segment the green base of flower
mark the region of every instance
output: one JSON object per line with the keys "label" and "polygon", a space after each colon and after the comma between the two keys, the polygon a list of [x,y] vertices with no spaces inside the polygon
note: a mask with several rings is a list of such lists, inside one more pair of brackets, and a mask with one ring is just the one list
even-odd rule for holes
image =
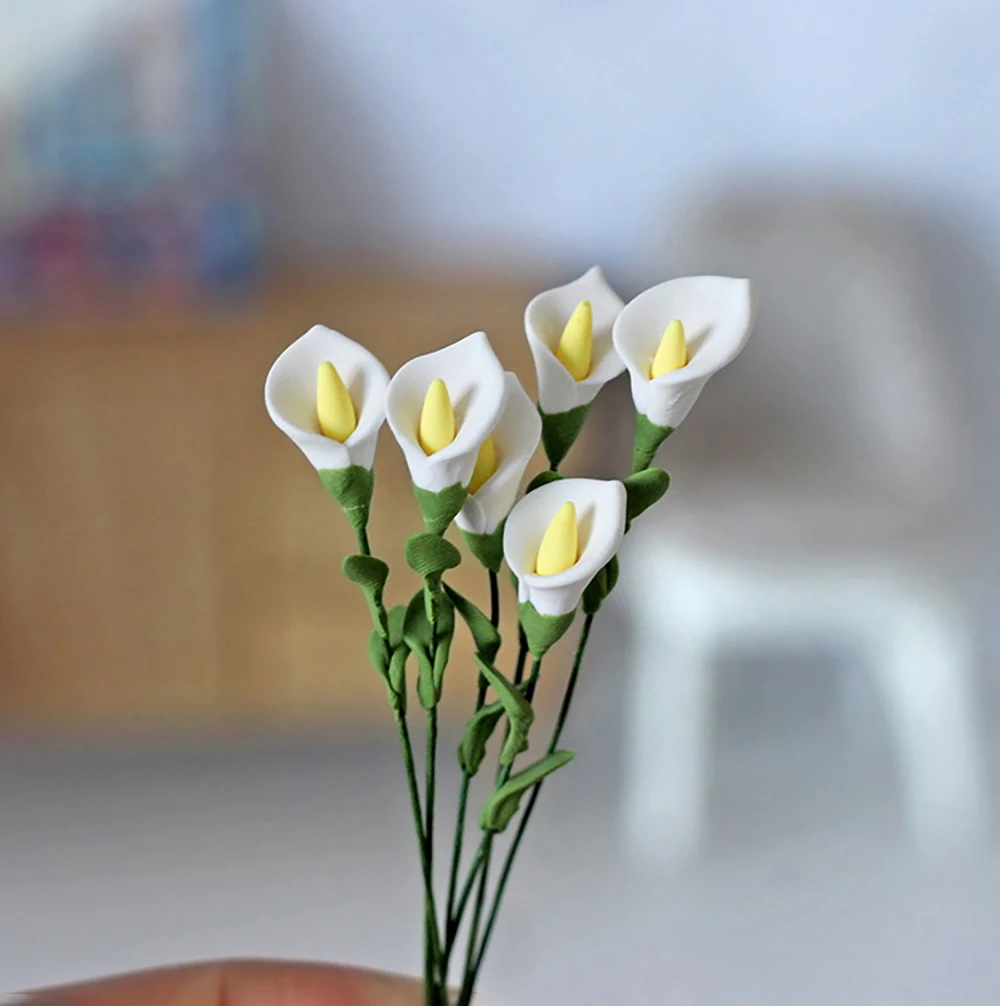
{"label": "green base of flower", "polygon": [[341,469],[320,469],[316,471],[325,488],[341,507],[354,528],[360,533],[367,527],[374,486],[374,474],[371,469],[356,465],[352,465]]}
{"label": "green base of flower", "polygon": [[563,412],[550,414],[538,408],[542,421],[542,443],[551,468],[555,471],[564,459],[581,431],[592,403],[588,403]]}
{"label": "green base of flower", "polygon": [[503,539],[504,521],[494,532],[487,534],[477,534],[463,530],[461,534],[469,550],[478,561],[489,571],[495,573],[499,572],[503,561]]}
{"label": "green base of flower", "polygon": [[657,451],[662,444],[674,431],[674,427],[660,426],[652,422],[642,413],[636,412],[636,419],[632,466],[632,473],[642,472],[651,466]]}
{"label": "green base of flower", "polygon": [[520,623],[531,654],[536,658],[540,658],[568,631],[575,617],[575,610],[565,615],[541,615],[530,602],[523,602],[518,607]]}
{"label": "green base of flower", "polygon": [[438,492],[433,492],[414,486],[415,495],[427,529],[431,534],[443,535],[463,506],[468,495],[467,488],[458,483],[456,483]]}

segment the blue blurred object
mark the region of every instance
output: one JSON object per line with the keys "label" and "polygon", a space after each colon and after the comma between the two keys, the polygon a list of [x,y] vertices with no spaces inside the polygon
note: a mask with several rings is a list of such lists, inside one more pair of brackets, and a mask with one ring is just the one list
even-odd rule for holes
{"label": "blue blurred object", "polygon": [[244,284],[257,274],[263,236],[254,124],[258,110],[254,106],[258,61],[254,5],[226,0],[177,0],[108,26],[99,39],[56,74],[39,72],[37,86],[25,85],[18,94],[2,96],[7,109],[0,123],[0,300],[58,303],[69,292],[74,300],[98,299],[124,285],[179,292]]}

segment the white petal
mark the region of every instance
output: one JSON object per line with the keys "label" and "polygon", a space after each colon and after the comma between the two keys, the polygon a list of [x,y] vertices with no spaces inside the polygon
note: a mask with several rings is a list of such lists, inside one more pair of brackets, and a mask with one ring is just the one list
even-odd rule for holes
{"label": "white petal", "polygon": [[[540,407],[548,414],[563,412],[592,401],[605,383],[620,374],[624,367],[613,346],[611,335],[614,323],[623,307],[623,302],[608,284],[600,267],[595,266],[573,282],[541,293],[530,301],[525,311],[525,329],[536,367]],[[574,309],[583,300],[590,300],[593,317],[593,361],[590,375],[582,381],[576,381],[555,355],[563,329]]]}
{"label": "white petal", "polygon": [[[505,392],[504,372],[484,332],[477,332],[443,349],[413,359],[400,368],[390,381],[386,398],[386,408],[389,424],[404,453],[414,484],[435,493],[454,484],[467,485],[471,477],[480,445],[495,427],[503,408]],[[426,455],[417,438],[420,416],[428,387],[435,378],[443,379],[448,389],[456,419],[456,436],[453,442],[431,456]]]}
{"label": "white petal", "polygon": [[523,474],[538,446],[541,434],[541,419],[533,401],[528,397],[515,373],[505,372],[506,397],[503,412],[492,434],[498,458],[498,469],[480,488],[476,494],[468,498],[456,521],[463,530],[477,534],[489,534],[495,531],[514,504]]}
{"label": "white petal", "polygon": [[[614,326],[613,338],[618,353],[629,370],[633,399],[637,410],[657,425],[677,427],[690,410],[708,379],[737,356],[747,341],[753,323],[754,307],[750,280],[711,276],[701,276],[676,279],[662,283],[640,294],[623,309]],[[684,367],[651,380],[649,376],[650,366],[666,327],[675,318],[684,324],[689,350],[689,363]]]}
{"label": "white petal", "polygon": [[[353,464],[370,468],[373,462],[378,432],[385,418],[385,395],[389,380],[387,372],[379,360],[363,346],[336,331],[318,324],[285,349],[272,366],[265,381],[265,403],[272,420],[303,452],[316,469],[340,469]],[[325,436],[320,432],[316,412],[316,384],[318,367],[325,361],[333,363],[347,388],[357,411],[357,428],[343,444]]]}
{"label": "white petal", "polygon": [[[540,614],[561,616],[574,610],[591,578],[616,554],[625,533],[626,493],[622,482],[587,479],[564,479],[552,482],[528,494],[512,510],[505,526],[504,537],[504,553],[508,565],[519,580],[519,602],[530,601]],[[545,532],[558,509],[569,500],[576,506],[580,538],[580,559],[566,571],[549,576],[540,576],[534,572],[538,551]]]}

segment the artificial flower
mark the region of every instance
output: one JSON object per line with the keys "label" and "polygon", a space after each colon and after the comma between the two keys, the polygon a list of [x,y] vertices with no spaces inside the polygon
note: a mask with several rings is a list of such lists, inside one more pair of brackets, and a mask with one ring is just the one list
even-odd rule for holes
{"label": "artificial flower", "polygon": [[[389,378],[386,370],[379,360],[363,346],[340,333],[317,324],[285,349],[271,367],[265,382],[265,403],[271,419],[302,451],[313,466],[320,471],[339,470],[354,466],[370,469],[373,463],[378,433],[385,418],[385,399]],[[348,403],[353,409],[352,421],[339,429],[326,427],[332,433],[352,431],[342,440],[323,434],[320,418],[325,396],[332,404],[331,408],[345,410]],[[349,401],[344,403],[342,391],[346,391]]]}
{"label": "artificial flower", "polygon": [[506,517],[514,504],[523,474],[538,446],[541,434],[541,421],[536,408],[515,374],[508,372],[504,374],[506,395],[503,411],[489,441],[493,451],[494,469],[478,487],[473,480],[470,484],[470,493],[455,521],[462,530],[472,534],[492,534]]}
{"label": "artificial flower", "polygon": [[[603,385],[620,374],[625,367],[615,351],[611,336],[613,325],[624,303],[608,284],[600,267],[594,266],[574,282],[542,292],[530,301],[525,311],[525,328],[537,372],[539,408],[546,414],[563,413],[592,402]],[[586,347],[586,338],[592,332],[590,346]],[[581,352],[581,341],[589,352]]]}
{"label": "artificial flower", "polygon": [[750,280],[711,276],[671,279],[641,293],[622,310],[613,327],[614,346],[629,372],[635,410],[657,427],[674,429],[683,421],[710,377],[733,360],[745,345],[753,323],[754,309]]}
{"label": "artificial flower", "polygon": [[[440,350],[409,360],[390,380],[386,397],[386,411],[389,424],[405,456],[413,482],[418,488],[434,493],[456,485],[467,486],[471,479],[480,447],[496,426],[503,409],[506,388],[503,368],[496,357],[485,333],[477,332]],[[421,431],[437,427],[438,423],[428,423],[427,405],[441,409],[446,401],[453,414],[453,440],[440,447],[435,443],[430,453],[421,440]],[[438,381],[443,382],[446,394],[442,400]]]}
{"label": "artificial flower", "polygon": [[[624,534],[626,514],[626,490],[620,481],[571,478],[555,480],[529,493],[515,505],[506,522],[504,534],[504,554],[508,565],[518,580],[519,603],[530,603],[540,615],[561,616],[574,611],[591,579],[617,552]],[[578,556],[567,568],[547,574],[538,572],[539,554],[545,541],[547,554],[557,557],[564,552],[570,536],[567,524],[569,515],[574,516]],[[564,564],[557,559],[555,569]]]}

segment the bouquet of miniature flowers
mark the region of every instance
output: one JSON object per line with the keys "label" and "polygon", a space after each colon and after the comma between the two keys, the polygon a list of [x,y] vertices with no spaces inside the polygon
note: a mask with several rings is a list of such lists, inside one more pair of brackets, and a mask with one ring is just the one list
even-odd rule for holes
{"label": "bouquet of miniature flowers", "polygon": [[[708,276],[676,279],[654,286],[625,305],[595,266],[576,281],[535,296],[525,310],[525,329],[537,370],[538,402],[533,402],[515,374],[504,371],[483,331],[408,362],[391,378],[372,352],[340,333],[317,325],[282,352],[266,378],[265,399],[271,418],[303,452],[357,533],[358,551],[343,560],[343,573],[363,591],[371,614],[370,661],[384,681],[400,742],[423,880],[424,982],[427,1006],[470,1003],[518,850],[546,779],[575,757],[560,744],[595,617],[619,578],[617,552],[632,523],[665,495],[670,478],[652,463],[658,448],[687,415],[709,378],[739,354],[752,326],[753,304],[748,280]],[[405,542],[406,561],[423,585],[405,604],[385,601],[390,567],[374,553],[368,534],[376,440],[385,419],[405,456],[424,525]],[[474,643],[478,688],[469,697],[470,714],[457,754],[461,777],[451,854],[442,865],[435,819],[438,715],[457,620],[464,623]],[[602,386],[628,369],[636,417],[631,472],[620,481],[565,477],[559,470]],[[568,631],[582,607],[582,626],[555,723],[547,739],[536,740],[534,699],[547,651]],[[484,567],[489,589],[488,612],[447,582],[464,553],[446,534],[455,523],[467,553]],[[518,636],[508,672],[501,669],[500,570],[506,561],[517,596]],[[419,774],[412,739],[414,699],[426,722],[426,762]],[[518,497],[522,479],[540,441],[549,463]]]}

